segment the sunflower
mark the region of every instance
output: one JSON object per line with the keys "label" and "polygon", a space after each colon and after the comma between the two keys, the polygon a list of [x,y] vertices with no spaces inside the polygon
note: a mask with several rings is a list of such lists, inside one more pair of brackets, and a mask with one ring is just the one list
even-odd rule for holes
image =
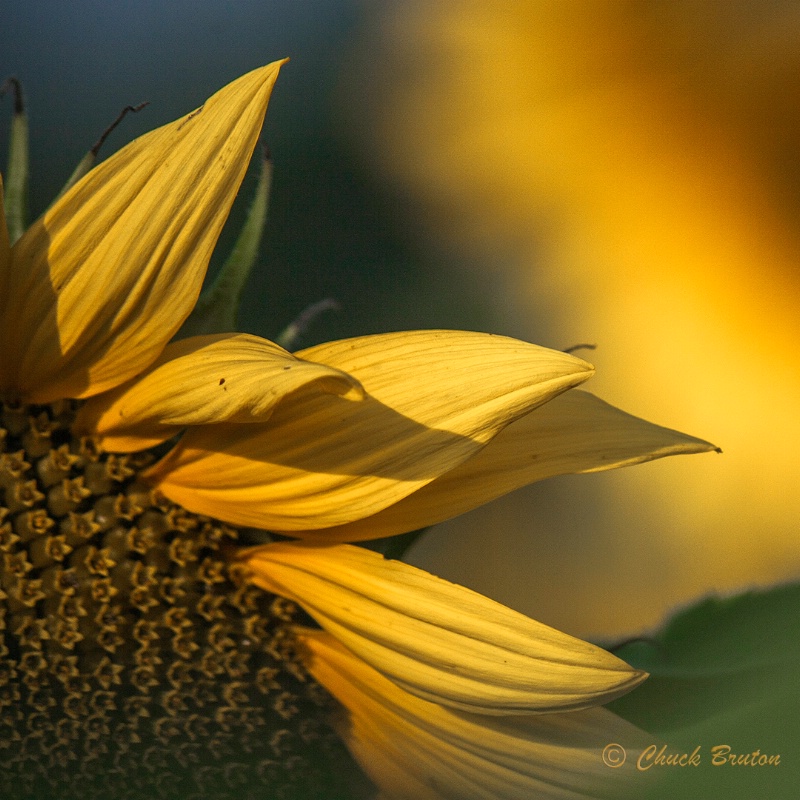
{"label": "sunflower", "polygon": [[636,740],[637,732],[597,706],[635,687],[645,678],[613,655],[535,622],[469,590],[350,543],[412,531],[453,516],[527,483],[555,474],[603,470],[673,454],[709,450],[709,444],[630,416],[575,388],[592,375],[591,365],[571,355],[494,335],[451,331],[419,331],[363,337],[319,345],[293,354],[270,341],[239,333],[209,333],[173,340],[198,300],[209,258],[255,147],[280,61],[239,78],[185,117],[136,140],[77,180],[36,223],[24,229],[19,171],[9,177],[9,231],[0,224],[0,443],[0,791],[4,798],[347,797],[370,791],[348,768],[344,742],[384,797],[586,796],[603,770],[598,750],[611,738]]}

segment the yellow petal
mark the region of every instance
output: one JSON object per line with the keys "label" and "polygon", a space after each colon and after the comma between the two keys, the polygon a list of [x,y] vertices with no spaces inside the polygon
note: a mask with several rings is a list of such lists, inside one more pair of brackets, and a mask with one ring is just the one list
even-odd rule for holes
{"label": "yellow petal", "polygon": [[222,422],[251,423],[268,419],[278,402],[288,395],[307,389],[355,398],[361,397],[363,393],[357,381],[342,371],[299,359],[272,342],[246,334],[222,334],[193,337],[169,344],[151,368],[141,375],[112,390],[89,399],[81,409],[74,427],[78,433],[97,435],[106,450],[125,452],[155,446],[188,426]]}
{"label": "yellow petal", "polygon": [[[556,714],[499,718],[454,711],[407,694],[360,660],[324,632],[301,629],[297,635],[310,672],[350,712],[338,729],[354,756],[387,800],[417,798],[428,800],[520,800],[524,798],[574,800],[598,797],[620,798],[630,778],[641,788],[643,778],[635,769],[635,759],[648,740],[641,731],[603,708]],[[610,769],[603,763],[603,749],[612,742],[628,750],[626,763],[619,769]]]}
{"label": "yellow petal", "polygon": [[256,585],[299,603],[317,622],[362,659],[414,695],[460,709],[489,714],[548,712],[589,707],[611,700],[629,691],[646,677],[606,651],[545,626],[479,594],[398,561],[387,560],[375,552],[348,545],[318,546],[309,543],[281,542],[250,549],[242,555]]}
{"label": "yellow petal", "polygon": [[563,394],[508,426],[481,451],[456,468],[379,513],[336,528],[304,532],[304,538],[328,542],[368,540],[419,529],[457,516],[527,484],[560,474],[596,472],[631,465],[672,455],[705,452],[716,449],[710,443],[648,422],[628,414],[583,391],[575,390]]}
{"label": "yellow petal", "polygon": [[250,160],[280,63],[276,63],[240,77],[209,99],[201,108],[175,122],[142,136],[91,171],[47,211],[14,246],[12,275],[2,314],[4,349],[13,359],[5,388],[16,391],[26,402],[42,403],[64,397],[86,397],[120,384],[149,366],[188,315],[197,299],[212,250]]}
{"label": "yellow petal", "polygon": [[418,331],[357,338],[311,348],[296,355],[342,370],[359,380],[368,395],[357,405],[333,396],[304,396],[281,405],[264,426],[221,425],[190,429],[173,451],[148,474],[166,496],[192,510],[237,524],[287,531],[335,526],[378,512],[474,455],[507,424],[563,391],[587,379],[593,373],[589,364],[568,355],[504,337],[473,333],[442,331]]}

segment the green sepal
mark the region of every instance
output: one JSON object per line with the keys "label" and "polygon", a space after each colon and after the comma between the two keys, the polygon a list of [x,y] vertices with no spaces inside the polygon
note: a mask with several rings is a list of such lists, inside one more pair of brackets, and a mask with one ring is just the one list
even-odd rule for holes
{"label": "green sepal", "polygon": [[21,86],[17,78],[10,78],[3,87],[3,94],[8,86],[13,90],[15,104],[10,129],[7,173],[5,177],[5,211],[10,243],[13,244],[24,232],[28,225],[29,148],[29,132],[28,117],[25,110]]}
{"label": "green sepal", "polygon": [[404,557],[410,549],[422,536],[429,528],[428,527],[381,539],[361,542],[359,544],[371,550],[381,553],[387,559],[403,560]]}
{"label": "green sepal", "polygon": [[88,151],[75,168],[70,176],[53,201],[58,200],[64,194],[93,168],[97,162],[97,154],[93,151]]}
{"label": "green sepal", "polygon": [[338,302],[332,298],[324,298],[324,299],[312,304],[303,310],[299,316],[288,325],[284,329],[276,338],[275,342],[287,350],[292,351],[298,339],[306,330],[311,323],[322,313],[329,310],[340,310],[340,306]]}
{"label": "green sepal", "polygon": [[72,173],[56,197],[53,202],[57,200],[90,171],[97,164],[99,151],[106,139],[125,117],[129,113],[137,113],[149,103],[142,103],[136,106],[128,106],[123,109],[115,120],[103,133],[98,140],[89,151],[85,154]]}
{"label": "green sepal", "polygon": [[182,327],[177,338],[206,334],[231,332],[237,330],[236,320],[243,288],[257,260],[259,248],[267,216],[273,169],[272,162],[267,151],[263,150],[260,173],[255,195],[244,225],[241,230],[232,251],[210,286],[201,295],[194,309]]}

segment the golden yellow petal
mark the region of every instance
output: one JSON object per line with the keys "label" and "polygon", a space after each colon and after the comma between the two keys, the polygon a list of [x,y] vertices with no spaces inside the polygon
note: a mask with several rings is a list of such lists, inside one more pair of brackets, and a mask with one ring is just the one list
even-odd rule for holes
{"label": "golden yellow petal", "polygon": [[188,426],[223,422],[249,423],[266,420],[284,397],[303,391],[326,392],[354,399],[362,397],[363,391],[355,379],[340,370],[299,359],[270,341],[246,334],[221,334],[193,337],[169,344],[151,368],[141,375],[112,390],[90,398],[80,410],[75,426],[76,432],[97,435],[106,450],[124,452],[153,447]]}
{"label": "golden yellow petal", "polygon": [[332,396],[304,396],[278,407],[268,423],[259,426],[219,425],[192,429],[149,476],[167,497],[195,512],[208,514],[233,523],[289,532],[338,525],[376,513],[463,462],[478,451],[506,425],[561,392],[587,379],[593,373],[589,364],[566,354],[499,336],[452,331],[417,331],[345,340],[301,351],[297,356],[340,369],[358,379],[368,394],[357,404]]}
{"label": "golden yellow petal", "polygon": [[[380,791],[377,800],[448,800],[455,791],[462,792],[474,787],[464,787],[464,778],[449,772],[446,766],[436,764],[436,753],[429,751],[418,753],[423,763],[417,763],[414,770],[409,769],[408,747],[397,747],[396,740],[402,723],[395,719],[372,719],[363,713],[351,714],[348,722],[337,725],[338,732],[353,756]],[[345,688],[355,695],[352,688],[339,684],[340,691]],[[402,741],[401,745],[414,745],[410,742]],[[393,729],[392,722],[399,722]]]}
{"label": "golden yellow petal", "polygon": [[350,545],[317,546],[309,543],[281,542],[250,549],[242,555],[256,585],[298,602],[321,626],[368,663],[402,687],[420,697],[457,708],[485,714],[542,713],[590,707],[614,699],[641,683],[646,677],[606,651],[537,622],[479,594],[398,561],[384,559],[380,554]]}
{"label": "golden yellow petal", "polygon": [[410,414],[419,423],[452,431],[462,427],[474,430],[473,437],[484,443],[495,435],[498,424],[502,427],[559,393],[590,378],[595,371],[589,363],[568,354],[500,335],[466,331],[420,330],[375,335],[324,343],[298,352],[297,356],[342,369],[360,379],[369,395],[390,407]]}
{"label": "golden yellow petal", "polygon": [[85,397],[119,385],[149,366],[188,315],[197,299],[212,250],[249,163],[280,62],[247,74],[222,89],[197,110],[175,122],[142,136],[92,170],[45,213],[14,246],[12,274],[2,316],[4,348],[12,359],[6,389],[14,390],[27,402],[42,403],[64,397]]}
{"label": "golden yellow petal", "polygon": [[[413,696],[394,685],[324,632],[301,629],[297,634],[310,672],[350,713],[338,729],[358,761],[386,798],[406,799],[417,795],[407,793],[411,788],[428,787],[421,798],[462,800],[495,800],[529,798],[573,800],[595,797],[620,798],[631,777],[641,789],[643,777],[635,771],[635,759],[648,737],[633,726],[603,708],[555,714],[506,717],[488,717],[449,709]],[[621,769],[610,769],[603,763],[603,749],[612,742],[628,749],[628,760]]]}
{"label": "golden yellow petal", "polygon": [[[446,796],[408,769],[404,758],[396,754],[382,727],[379,723],[373,723],[362,715],[351,715],[348,720],[343,720],[335,727],[357,763],[361,765],[365,772],[380,791],[375,800],[447,800]],[[441,786],[441,781],[437,779],[436,784]]]}
{"label": "golden yellow petal", "polygon": [[632,465],[672,455],[706,452],[716,449],[710,443],[651,423],[628,414],[581,390],[574,390],[563,394],[508,426],[481,451],[456,468],[377,514],[339,527],[303,533],[305,539],[329,542],[368,540],[419,529],[457,516],[527,484],[555,475],[594,472]]}

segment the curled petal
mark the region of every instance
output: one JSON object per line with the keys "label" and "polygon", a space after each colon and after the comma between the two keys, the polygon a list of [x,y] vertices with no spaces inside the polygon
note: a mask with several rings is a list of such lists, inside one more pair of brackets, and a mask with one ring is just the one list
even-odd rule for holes
{"label": "curled petal", "polygon": [[4,349],[13,357],[3,388],[13,390],[26,402],[42,403],[65,397],[86,397],[118,385],[149,366],[189,314],[198,296],[210,256],[249,162],[280,62],[249,73],[222,89],[193,113],[137,139],[94,169],[65,194],[22,237],[13,247],[13,267],[2,315]]}
{"label": "curled petal", "polygon": [[333,528],[304,532],[304,538],[328,542],[369,540],[423,528],[455,517],[518,488],[555,475],[595,472],[632,465],[672,455],[706,452],[716,449],[711,443],[659,426],[628,414],[581,390],[574,390],[563,394],[508,426],[480,452],[451,471],[375,515]]}
{"label": "curled petal", "polygon": [[255,585],[298,602],[320,625],[370,665],[408,691],[427,700],[482,714],[544,713],[585,708],[607,702],[629,691],[646,677],[606,651],[544,625],[468,589],[446,581],[402,562],[387,560],[377,553],[349,545],[317,546],[308,543],[284,542],[253,548],[242,555]]}
{"label": "curled petal", "polygon": [[345,340],[301,351],[298,356],[345,372],[361,382],[367,396],[356,404],[331,396],[305,396],[279,405],[269,422],[259,426],[221,425],[190,429],[175,449],[151,470],[148,477],[166,496],[192,510],[237,524],[289,532],[338,525],[378,512],[471,457],[508,424],[563,391],[589,378],[592,366],[569,355],[503,337],[451,331],[417,331]]}
{"label": "curled petal", "polygon": [[272,342],[247,334],[221,334],[193,337],[169,344],[154,365],[143,374],[114,389],[89,399],[81,409],[75,424],[76,432],[98,436],[105,450],[123,452],[155,446],[188,426],[223,422],[249,423],[267,420],[283,397],[308,389],[356,399],[364,394],[356,379],[339,370],[299,359]]}
{"label": "curled petal", "polygon": [[[586,800],[593,797],[622,798],[631,778],[641,788],[644,777],[634,769],[637,754],[647,741],[643,732],[603,708],[559,714],[491,717],[456,711],[416,698],[390,682],[322,631],[298,630],[299,641],[309,671],[349,712],[338,725],[339,733],[386,800],[518,800],[523,797],[550,800]],[[612,742],[628,750],[628,759],[622,769],[610,769],[603,763],[603,749]]]}

